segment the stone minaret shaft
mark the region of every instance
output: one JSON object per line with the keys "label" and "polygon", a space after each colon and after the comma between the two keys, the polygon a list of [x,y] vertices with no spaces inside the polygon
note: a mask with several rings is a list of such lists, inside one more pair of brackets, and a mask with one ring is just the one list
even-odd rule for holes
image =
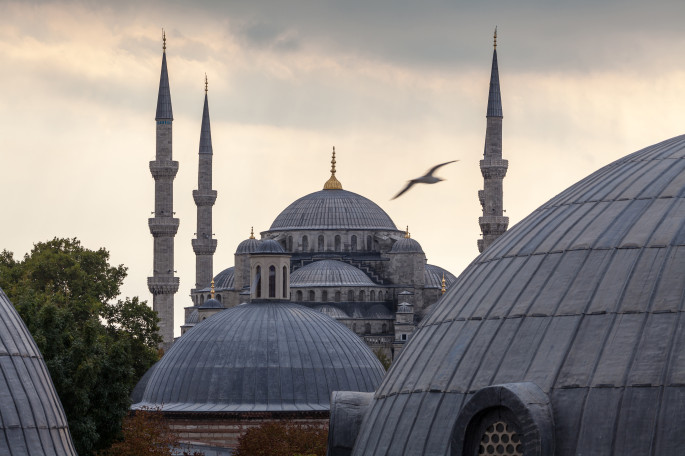
{"label": "stone minaret shaft", "polygon": [[193,196],[197,209],[197,225],[196,238],[192,240],[192,246],[196,256],[196,275],[195,290],[209,286],[213,278],[213,256],[217,246],[217,240],[213,239],[212,224],[212,209],[217,197],[217,191],[212,189],[212,162],[213,154],[207,92],[207,83],[205,79],[205,93],[199,150],[198,190],[193,190]]}
{"label": "stone minaret shaft", "polygon": [[163,348],[168,349],[173,342],[174,318],[174,295],[179,287],[179,279],[174,276],[174,237],[179,227],[179,218],[174,218],[173,205],[173,182],[178,170],[178,161],[172,161],[172,126],[173,118],[165,50],[164,46],[156,114],[156,159],[149,164],[151,173],[155,181],[155,205],[154,218],[149,218],[148,222],[150,231],[154,239],[153,277],[148,277],[148,287],[153,296],[153,309],[157,312],[160,319],[159,325]]}
{"label": "stone minaret shaft", "polygon": [[508,161],[502,159],[502,118],[503,120],[496,48],[496,30],[494,38],[495,38],[486,118],[487,122],[484,155],[484,159],[480,161],[480,167],[484,180],[484,190],[479,190],[478,195],[484,215],[478,219],[483,238],[478,240],[478,248],[481,253],[486,249],[500,236],[507,230],[509,219],[503,216],[503,180],[508,168]]}

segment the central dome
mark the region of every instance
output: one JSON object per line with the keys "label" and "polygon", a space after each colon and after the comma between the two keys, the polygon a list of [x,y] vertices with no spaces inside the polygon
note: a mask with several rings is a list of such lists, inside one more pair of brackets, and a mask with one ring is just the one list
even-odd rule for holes
{"label": "central dome", "polygon": [[370,200],[358,194],[340,189],[341,190],[323,190],[309,194],[295,201],[279,214],[271,226],[269,231],[327,229],[398,230],[388,214],[376,204]]}

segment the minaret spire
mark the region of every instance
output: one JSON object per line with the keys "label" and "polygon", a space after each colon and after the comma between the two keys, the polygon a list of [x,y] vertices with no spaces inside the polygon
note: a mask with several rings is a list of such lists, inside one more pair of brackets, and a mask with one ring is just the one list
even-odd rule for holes
{"label": "minaret spire", "polygon": [[217,245],[217,240],[213,238],[212,219],[212,209],[217,197],[217,191],[212,189],[212,166],[213,152],[208,101],[208,82],[207,77],[205,73],[205,92],[199,148],[198,189],[193,191],[193,196],[197,209],[197,223],[196,238],[191,240],[193,249],[196,256],[196,276],[195,289],[191,290],[191,293],[208,286],[213,282],[213,258]]}
{"label": "minaret spire", "polygon": [[174,238],[179,226],[179,219],[174,217],[173,206],[173,182],[178,170],[178,162],[172,160],[172,126],[173,118],[166,58],[166,37],[163,31],[163,52],[156,115],[156,157],[149,165],[151,173],[155,181],[155,205],[154,218],[148,218],[149,229],[154,239],[153,277],[148,277],[148,287],[153,296],[153,308],[158,314],[160,319],[159,326],[162,339],[162,348],[168,349],[173,342],[174,316],[174,296],[179,286],[179,279],[174,276]]}
{"label": "minaret spire", "polygon": [[324,186],[324,190],[342,190],[342,185],[335,176],[336,171],[335,164],[336,166],[335,153],[335,147],[333,147],[332,157],[331,162],[331,176]]}
{"label": "minaret spire", "polygon": [[478,195],[483,211],[483,216],[479,218],[479,223],[483,238],[478,240],[478,248],[480,252],[484,250],[506,231],[508,226],[508,217],[503,217],[503,179],[506,175],[508,167],[508,161],[502,159],[502,121],[503,117],[501,99],[497,58],[497,28],[495,28],[494,37],[494,44],[487,110],[486,118],[487,122],[484,155],[484,159],[479,162],[484,181],[484,190],[479,191]]}

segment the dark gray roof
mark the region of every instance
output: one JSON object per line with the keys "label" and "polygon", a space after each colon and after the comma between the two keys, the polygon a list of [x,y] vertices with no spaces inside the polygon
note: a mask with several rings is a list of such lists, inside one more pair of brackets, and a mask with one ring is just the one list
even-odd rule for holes
{"label": "dark gray roof", "polygon": [[346,319],[351,317],[340,308],[330,305],[321,305],[314,308],[314,310],[318,311],[336,319]]}
{"label": "dark gray roof", "polygon": [[349,264],[334,260],[320,260],[309,264],[293,272],[290,277],[290,288],[315,287],[350,286],[377,286],[363,271]]}
{"label": "dark gray roof", "polygon": [[493,389],[495,394],[539,387],[540,393],[549,397],[553,414],[553,430],[547,436],[555,441],[555,455],[597,454],[636,455],[680,455],[685,447],[685,267],[685,136],[679,136],[631,154],[601,169],[550,200],[502,236],[471,263],[418,328],[378,390],[356,443],[354,455],[398,455],[447,454],[451,431],[460,413],[474,410],[463,405],[491,385],[510,384],[503,389]]}
{"label": "dark gray roof", "polygon": [[376,319],[387,319],[394,318],[393,314],[385,305],[381,304],[374,304],[369,307],[367,312],[365,314],[365,318]]}
{"label": "dark gray roof", "polygon": [[29,332],[4,292],[0,288],[0,455],[76,455],[63,409],[41,354]]}
{"label": "dark gray roof", "polygon": [[378,205],[366,198],[355,193],[343,190],[322,190],[302,197],[291,204],[277,216],[270,228],[269,231],[325,229],[359,229],[396,230],[397,228],[390,218]]}
{"label": "dark gray roof", "polygon": [[[222,271],[214,277],[215,289],[216,291],[233,290],[234,288],[234,273],[235,269],[232,265],[232,267],[227,268]],[[212,287],[206,287],[197,291],[201,292],[210,292]]]}
{"label": "dark gray roof", "polygon": [[448,271],[438,266],[427,264],[426,263],[424,272],[425,288],[442,288],[442,278],[444,272],[444,276],[446,285],[446,289],[449,289],[452,284],[456,281],[456,277]]}
{"label": "dark gray roof", "polygon": [[260,245],[261,241],[254,238],[250,238],[241,242],[238,246],[235,253],[238,254],[243,254],[252,253],[256,251]]}
{"label": "dark gray roof", "polygon": [[489,87],[489,93],[486,117],[503,117],[498,69],[497,54],[496,49],[493,52],[490,84]]}
{"label": "dark gray roof", "polygon": [[269,239],[261,240],[257,248],[254,252],[256,254],[283,254],[286,252],[281,245],[277,241]]}
{"label": "dark gray roof", "polygon": [[166,53],[164,52],[163,54],[159,88],[155,121],[156,120],[173,120],[172,108],[169,83],[166,59]]}
{"label": "dark gray roof", "polygon": [[424,253],[420,244],[416,240],[409,238],[401,238],[394,243],[389,253]]}
{"label": "dark gray roof", "polygon": [[208,299],[202,304],[197,308],[202,309],[214,309],[223,308],[224,306],[218,300],[214,299]]}
{"label": "dark gray roof", "polygon": [[356,335],[344,326],[324,314],[293,303],[283,302],[256,302],[227,309],[196,325],[180,338],[155,366],[141,400],[133,408],[161,406],[165,411],[189,412],[307,411],[328,410],[330,394],[336,390],[374,391],[385,372],[376,357]]}
{"label": "dark gray roof", "polygon": [[208,104],[208,98],[207,93],[205,94],[204,103],[202,120],[201,127],[201,133],[199,149],[199,153],[213,154],[210,120]]}
{"label": "dark gray roof", "polygon": [[186,323],[189,324],[195,324],[199,323],[199,313],[198,309],[194,309],[190,314]]}

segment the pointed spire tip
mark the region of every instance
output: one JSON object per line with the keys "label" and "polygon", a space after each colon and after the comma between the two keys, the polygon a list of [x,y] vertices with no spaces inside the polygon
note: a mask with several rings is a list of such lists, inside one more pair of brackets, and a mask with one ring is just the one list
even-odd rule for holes
{"label": "pointed spire tip", "polygon": [[206,72],[205,74],[205,91],[206,95],[208,91],[208,80]]}
{"label": "pointed spire tip", "polygon": [[165,52],[166,48],[166,39],[165,32],[164,28],[162,28],[163,38],[163,52]]}
{"label": "pointed spire tip", "polygon": [[497,27],[496,25],[494,32],[494,37],[493,35],[494,41],[494,49],[496,49],[497,45]]}
{"label": "pointed spire tip", "polygon": [[324,190],[342,190],[342,185],[335,176],[336,170],[335,166],[336,162],[335,157],[335,146],[333,146],[333,149],[331,163],[331,176],[324,186]]}

